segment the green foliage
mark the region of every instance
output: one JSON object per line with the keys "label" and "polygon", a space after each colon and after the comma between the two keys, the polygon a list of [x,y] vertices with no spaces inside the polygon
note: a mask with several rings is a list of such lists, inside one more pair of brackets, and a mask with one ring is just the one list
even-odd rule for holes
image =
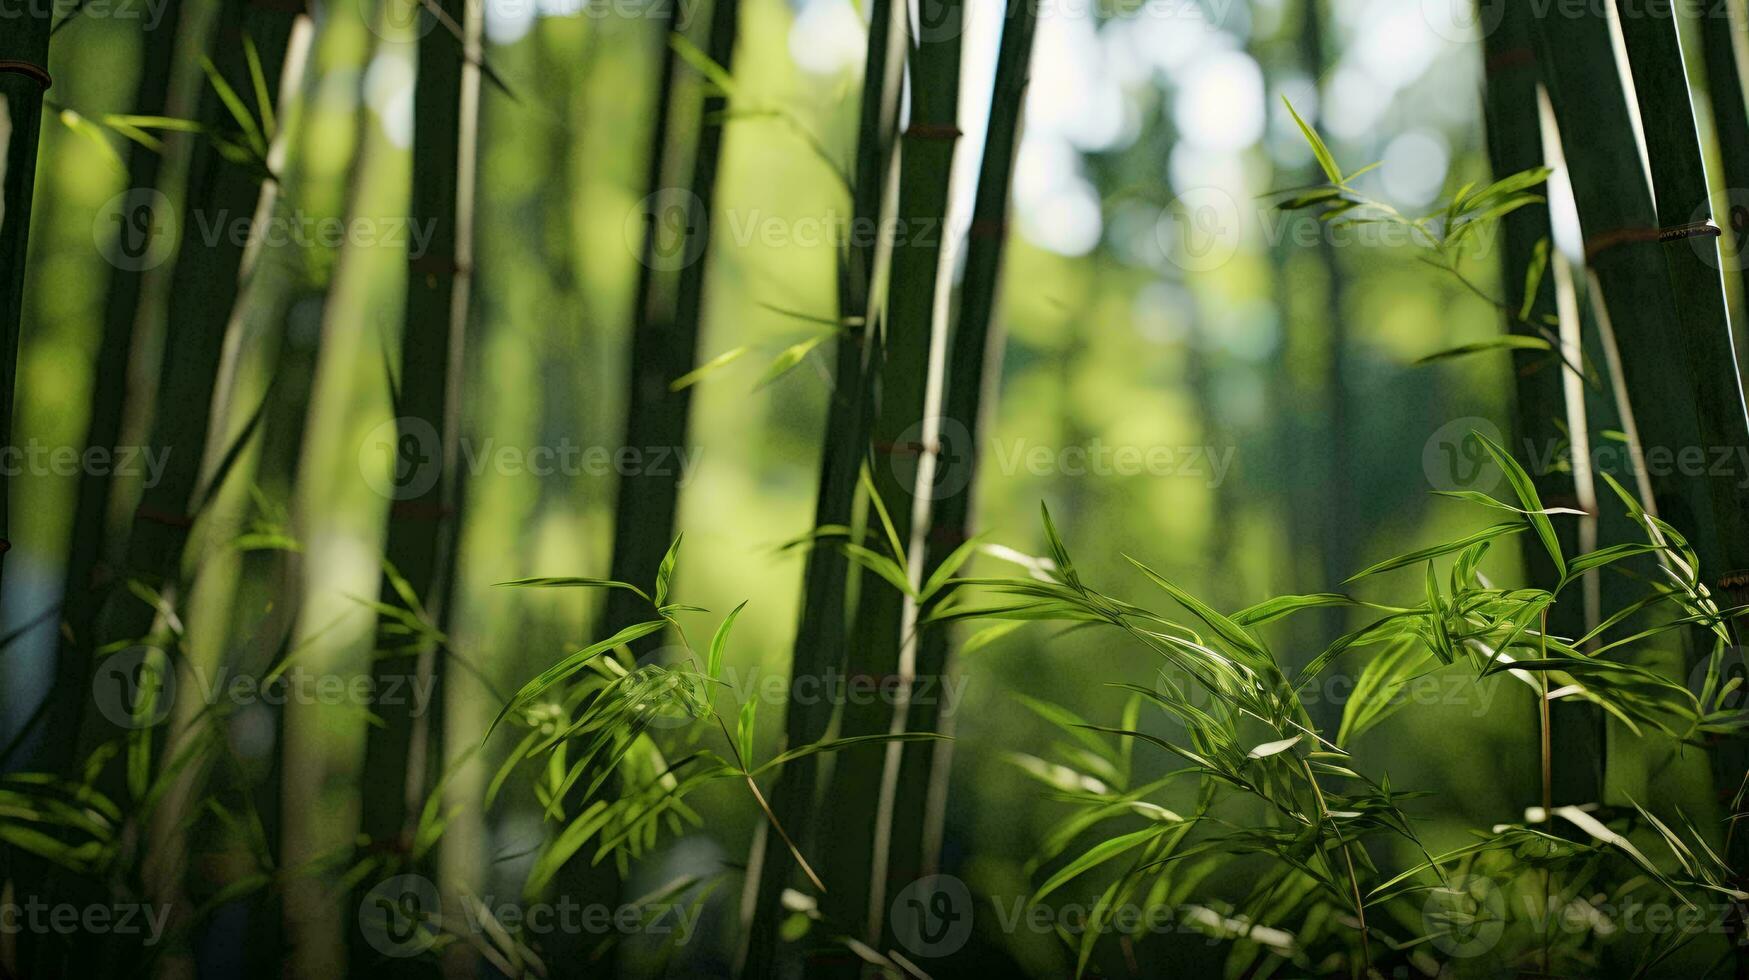
{"label": "green foliage", "polygon": [[[1407,684],[1433,674],[1466,674],[1474,685],[1525,684],[1534,696],[1594,702],[1636,735],[1655,732],[1692,746],[1743,728],[1742,713],[1727,702],[1737,684],[1719,681],[1731,652],[1728,617],[1701,585],[1687,542],[1622,491],[1622,501],[1648,539],[1574,556],[1562,555],[1549,521],[1574,512],[1544,509],[1515,461],[1490,443],[1517,496],[1517,506],[1477,494],[1470,501],[1514,519],[1376,564],[1362,575],[1421,567],[1423,583],[1394,606],[1360,603],[1345,595],[1281,596],[1226,616],[1134,560],[1130,562],[1191,616],[1189,620],[1115,597],[1082,581],[1046,511],[1043,522],[1052,560],[1047,579],[959,579],[937,622],[975,618],[1054,621],[1113,629],[1159,659],[1152,685],[1116,684],[1130,694],[1130,713],[1119,727],[1090,724],[1053,705],[1028,704],[1073,740],[1053,762],[1020,755],[1015,762],[1077,811],[1044,839],[1035,866],[1057,865],[1032,896],[1035,903],[1098,872],[1106,879],[1087,930],[1068,939],[1085,973],[1113,908],[1172,911],[1229,942],[1227,973],[1387,971],[1397,963],[1430,973],[1440,968],[1439,953],[1476,924],[1444,913],[1451,897],[1476,875],[1508,894],[1554,880],[1555,915],[1575,903],[1619,908],[1652,886],[1686,909],[1749,900],[1722,859],[1684,813],[1674,814],[1680,833],[1646,809],[1528,808],[1523,822],[1472,830],[1473,843],[1436,857],[1422,844],[1425,823],[1386,774],[1368,774],[1351,753],[1355,740],[1391,720]],[[1575,600],[1584,573],[1632,575],[1621,562],[1652,554],[1667,577],[1586,637],[1545,634],[1541,615],[1554,602]],[[1532,970],[1548,956],[1573,964],[1590,962],[1600,944],[1625,942],[1604,912],[1578,933],[1561,931],[1547,950],[1546,921],[1514,900],[1502,910],[1504,938],[1485,964]],[[1257,628],[1329,604],[1370,607],[1381,615],[1323,649],[1294,677]],[[1698,623],[1715,637],[1705,688],[1697,695],[1637,661],[1649,638]],[[1550,549],[1561,577],[1546,588],[1496,586],[1482,567],[1494,539],[1529,529]],[[1369,649],[1333,738],[1314,724],[1302,696],[1310,682]],[[1632,954],[1649,966],[1707,932],[1698,928],[1635,941]],[[1182,765],[1158,779],[1139,783],[1125,742],[1158,750]],[[1251,883],[1239,893],[1192,901],[1184,886],[1194,882]],[[1656,860],[1628,835],[1649,832],[1662,853]],[[1423,860],[1395,868],[1382,857],[1406,849]],[[1152,709],[1164,724],[1136,720],[1136,706]],[[1548,822],[1557,816],[1575,833],[1559,837]],[[966,599],[961,592],[1000,595],[1000,603]],[[1194,785],[1194,804],[1182,807],[1186,782]],[[1254,872],[1258,855],[1273,859],[1265,873]]]}

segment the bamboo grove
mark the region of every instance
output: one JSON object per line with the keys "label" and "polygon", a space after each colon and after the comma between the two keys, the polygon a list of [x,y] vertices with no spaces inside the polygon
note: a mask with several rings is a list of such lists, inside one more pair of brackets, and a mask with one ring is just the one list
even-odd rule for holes
{"label": "bamboo grove", "polygon": [[[1003,0],[491,4],[488,0],[364,0],[351,4],[144,0],[0,9],[0,375],[7,460],[71,411],[82,460],[138,452],[148,467],[0,475],[0,721],[0,976],[859,977],[1037,976],[1705,976],[1749,973],[1749,731],[1739,619],[1749,607],[1749,475],[1749,422],[1739,365],[1749,301],[1749,65],[1743,3],[1454,3],[1450,51],[1476,89],[1467,142],[1425,150],[1431,126],[1370,103],[1357,63],[1391,61],[1392,15],[1335,0],[1076,11]],[[1242,471],[1187,498],[1181,482],[1133,499],[1086,474],[1096,429],[1247,447]],[[829,214],[825,248],[761,247],[754,200]],[[607,447],[588,476],[532,469],[580,431]],[[1500,701],[1476,736],[1410,700],[1433,684],[1444,707]],[[1499,388],[1506,414],[1482,419],[1456,376]],[[1258,131],[1215,153],[1246,98]],[[1440,180],[1417,207],[1394,201],[1430,168]],[[1028,482],[1027,437],[1061,450]],[[91,328],[68,342],[54,312],[78,307]],[[1255,223],[1278,237],[1206,255]],[[1212,83],[1184,65],[1245,65]],[[1404,124],[1423,144],[1366,134]],[[1268,194],[1227,193],[1263,171]],[[977,684],[975,712],[947,695]]]}

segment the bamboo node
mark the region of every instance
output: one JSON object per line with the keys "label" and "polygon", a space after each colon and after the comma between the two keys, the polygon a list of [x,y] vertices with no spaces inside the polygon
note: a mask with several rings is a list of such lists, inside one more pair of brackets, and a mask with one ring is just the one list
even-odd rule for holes
{"label": "bamboo node", "polygon": [[8,73],[25,75],[37,81],[42,91],[47,91],[52,85],[52,78],[47,69],[39,65],[29,62],[17,60],[0,60],[0,73]]}
{"label": "bamboo node", "polygon": [[396,501],[391,508],[393,518],[411,520],[444,520],[454,515],[454,508],[440,503],[429,503],[416,500]]}
{"label": "bamboo node", "polygon": [[1666,243],[1701,237],[1721,237],[1722,231],[1710,219],[1666,228],[1636,228],[1622,229],[1598,235],[1586,243],[1586,257],[1588,261],[1608,249],[1624,244],[1657,242]]}
{"label": "bamboo node", "polygon": [[1734,606],[1749,604],[1749,570],[1740,570],[1727,573],[1719,578],[1715,587],[1728,598],[1730,605]]}
{"label": "bamboo node", "polygon": [[1503,51],[1496,54],[1488,60],[1485,66],[1485,73],[1490,75],[1511,69],[1535,64],[1535,55],[1533,49],[1527,46]]}
{"label": "bamboo node", "polygon": [[956,140],[962,135],[962,131],[955,124],[913,123],[905,131],[903,135],[907,139],[951,141]]}
{"label": "bamboo node", "polygon": [[194,519],[187,515],[174,514],[142,504],[136,508],[136,518],[170,527],[187,529],[193,526]]}

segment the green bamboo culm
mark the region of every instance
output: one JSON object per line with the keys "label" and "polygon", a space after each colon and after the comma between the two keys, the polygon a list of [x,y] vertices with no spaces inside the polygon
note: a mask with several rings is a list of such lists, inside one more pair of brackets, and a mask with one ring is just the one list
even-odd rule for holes
{"label": "green bamboo culm", "polygon": [[[1352,458],[1350,422],[1346,280],[1335,246],[1327,236],[1319,234],[1316,251],[1324,285],[1323,310],[1329,336],[1325,343],[1321,396],[1325,418],[1315,451],[1322,494],[1322,519],[1316,528],[1322,582],[1340,582],[1354,571],[1351,529],[1361,523],[1353,513],[1353,474],[1360,470]],[[1325,38],[1326,20],[1319,0],[1304,0],[1299,41],[1301,65],[1319,84],[1331,66]],[[1322,612],[1322,643],[1332,642],[1345,631],[1345,611],[1332,606]],[[1317,705],[1312,709],[1321,724],[1335,725],[1329,706]],[[1320,110],[1327,103],[1320,97]]]}
{"label": "green bamboo culm", "polygon": [[[1738,245],[1731,273],[1740,278],[1739,303],[1749,304],[1749,254],[1743,254],[1749,247],[1749,105],[1746,100],[1737,58],[1732,12],[1745,17],[1743,0],[1734,0],[1728,5],[1702,4],[1692,15],[1679,12],[1680,16],[1692,16],[1700,50],[1707,100],[1710,106],[1716,141],[1719,149],[1720,181],[1726,192],[1725,213],[1719,216],[1724,232]],[[1735,338],[1741,359],[1745,340],[1740,330]]]}
{"label": "green bamboo culm", "polygon": [[[47,64],[52,4],[26,4],[20,16],[8,17],[5,31],[0,33],[0,166],[5,166],[0,175],[0,276],[7,285],[0,295],[0,407],[0,446],[11,446],[17,356],[26,272],[25,264],[45,92],[51,84]],[[10,547],[7,513],[9,506],[8,478],[0,475],[0,562]]]}
{"label": "green bamboo culm", "polygon": [[[839,331],[823,438],[814,528],[847,527],[852,524],[869,424],[868,379],[875,312],[869,300],[880,237],[860,233],[860,229],[880,224],[892,154],[892,131],[897,110],[897,71],[904,64],[892,41],[904,42],[903,7],[888,0],[873,0],[870,13],[852,195],[851,234],[839,262]],[[791,691],[809,682],[822,691],[844,667],[848,622],[849,562],[830,542],[822,541],[809,551],[804,571],[801,610],[791,660]],[[755,854],[749,865],[758,875],[742,943],[740,976],[751,978],[778,975],[779,929],[786,915],[781,896],[798,875],[793,855],[764,833],[756,837]],[[777,822],[807,842],[817,809],[818,759],[809,755],[779,769],[769,800]],[[785,742],[791,748],[824,739],[833,718],[831,698],[786,701]]]}
{"label": "green bamboo culm", "polygon": [[[213,420],[211,408],[217,386],[227,330],[239,295],[245,243],[226,233],[203,240],[195,229],[222,226],[254,215],[266,175],[260,161],[239,162],[228,158],[210,138],[197,143],[189,165],[186,204],[180,225],[185,230],[172,275],[161,369],[157,373],[156,411],[148,445],[166,458],[158,481],[145,488],[127,536],[125,570],[174,600],[179,596],[183,553],[198,514],[215,489],[203,483]],[[248,91],[258,69],[264,93],[278,93],[287,45],[298,11],[293,7],[263,6],[225,0],[210,47],[215,74],[238,91]],[[116,592],[100,611],[96,631],[99,642],[132,641],[148,634],[156,611],[137,597]],[[226,134],[241,143],[249,139],[210,81],[202,93],[196,117],[207,134]],[[258,120],[276,111],[244,95]]]}
{"label": "green bamboo culm", "polygon": [[[1677,302],[1663,246],[1658,242],[1658,219],[1644,171],[1606,19],[1596,14],[1574,17],[1533,9],[1533,38],[1537,61],[1564,143],[1580,133],[1590,151],[1569,155],[1568,167],[1585,243],[1586,260],[1602,292],[1602,305],[1613,324],[1634,421],[1644,447],[1674,453],[1685,447],[1704,445],[1687,356],[1670,356],[1684,341],[1671,335]],[[1711,494],[1703,482],[1679,477],[1670,466],[1646,472],[1659,516],[1684,532],[1697,549],[1703,568],[1719,569],[1719,546]]]}
{"label": "green bamboo culm", "polygon": [[[691,388],[669,389],[695,366],[709,255],[709,227],[721,154],[728,94],[711,86],[703,99],[689,182],[677,201],[660,182],[673,112],[670,104],[678,64],[665,54],[658,121],[651,152],[652,195],[643,249],[641,278],[630,347],[628,394],[623,446],[647,452],[656,446],[675,457],[686,449]],[[654,582],[662,559],[673,540],[679,493],[678,466],[638,468],[621,477],[616,498],[611,578],[620,582]],[[733,71],[733,55],[739,27],[740,0],[714,0],[704,54],[726,73]],[[625,590],[608,590],[605,626],[610,632],[647,618],[641,599]],[[672,217],[680,220],[680,240],[670,242],[682,264],[671,287],[662,285],[658,267],[670,259],[656,251],[661,222]],[[646,641],[646,649],[658,641],[654,636]]]}
{"label": "green bamboo culm", "polygon": [[[972,539],[979,447],[991,407],[986,401],[1000,377],[1002,333],[995,323],[1007,233],[1011,186],[1037,20],[1036,4],[1020,0],[1010,3],[998,49],[989,116],[975,196],[946,374],[937,490],[923,547],[922,574],[925,582]],[[895,793],[888,895],[895,894],[915,879],[939,871],[940,835],[952,742],[939,740],[904,744]],[[951,642],[946,626],[918,630],[915,689],[931,695],[910,702],[906,731],[951,733],[953,705],[944,703]]]}
{"label": "green bamboo culm", "polygon": [[[48,732],[79,732],[95,648],[93,626],[104,596],[114,582],[113,570],[103,567],[109,544],[113,478],[105,468],[91,468],[80,474],[67,554],[54,691],[41,728]],[[129,358],[140,317],[142,287],[149,270],[124,261],[111,270],[104,305],[104,318],[93,367],[91,410],[86,429],[86,446],[115,448],[121,432],[128,382]],[[135,205],[130,212],[118,214],[117,236],[134,236],[130,248],[152,248],[157,236],[170,232],[163,226],[169,217],[148,204],[134,203],[158,189],[163,152],[133,146],[128,152],[127,200]],[[147,36],[141,45],[141,63],[133,111],[140,116],[174,116],[179,111],[169,104],[176,46],[172,38]],[[51,772],[67,772],[75,759],[75,739],[48,738],[37,766]],[[182,0],[170,0],[160,24],[172,32],[181,21]]]}
{"label": "green bamboo culm", "polygon": [[[886,312],[879,344],[875,416],[872,428],[871,483],[892,524],[892,538],[903,553],[896,557],[915,581],[916,556],[911,554],[916,504],[931,491],[919,481],[933,449],[924,443],[931,350],[939,329],[936,299],[941,273],[941,235],[894,240]],[[877,941],[882,933],[892,810],[892,791],[899,756],[884,746],[851,748],[837,755],[828,790],[829,807],[821,839],[832,843],[824,855],[822,911],[837,929],[864,929],[864,941]],[[956,121],[960,68],[960,0],[925,0],[909,51],[910,117],[899,142],[899,187],[895,229],[939,228],[946,213],[951,170],[960,132]],[[874,571],[864,571],[847,655],[846,682],[878,685],[881,696],[845,699],[839,726],[840,737],[888,734],[904,717],[891,702],[896,695],[901,713],[909,684],[905,645],[907,598]],[[809,975],[832,976],[856,972],[853,962],[810,963]],[[916,875],[915,855],[905,855],[897,872]],[[885,527],[873,532],[875,544],[887,538]]]}
{"label": "green bamboo culm", "polygon": [[[447,627],[458,540],[460,493],[461,388],[473,266],[472,236],[481,72],[477,64],[483,14],[478,0],[443,0],[439,9],[463,28],[461,38],[430,22],[418,45],[409,218],[430,230],[426,251],[409,258],[395,407],[398,432],[394,499],[390,504],[385,552],[388,565],[381,602],[405,607],[409,592],[427,623],[441,634]],[[368,729],[362,780],[362,833],[391,856],[382,876],[407,870],[431,873],[432,856],[412,854],[413,834],[423,801],[441,772],[443,658],[436,635],[428,635],[373,662],[374,683],[430,693],[422,707],[409,699],[376,707],[383,724]],[[360,935],[350,937],[354,972],[392,976],[431,975],[431,967],[407,962],[387,963]]]}
{"label": "green bamboo culm", "polygon": [[[1717,229],[1711,225],[1710,199],[1677,26],[1670,0],[1647,0],[1639,15],[1622,17],[1622,27],[1646,139],[1664,255],[1676,301],[1674,331],[1687,356],[1692,390],[1707,460],[1724,451],[1749,451],[1749,425],[1722,284]],[[1704,481],[1712,496],[1718,542],[1713,551],[1723,564],[1701,565],[1710,583],[1734,598],[1749,595],[1749,490],[1736,475],[1719,473]]]}
{"label": "green bamboo culm", "polygon": [[[1537,65],[1526,8],[1508,4],[1498,28],[1485,39],[1485,123],[1489,161],[1496,181],[1546,165],[1539,107]],[[1501,219],[1501,282],[1505,305],[1513,311],[1530,311],[1524,321],[1508,317],[1507,332],[1536,338],[1550,331],[1535,328],[1556,315],[1555,278],[1545,273],[1534,280],[1535,294],[1527,304],[1528,271],[1548,256],[1540,250],[1552,248],[1552,225],[1546,202],[1520,208]],[[1563,361],[1555,352],[1514,350],[1511,361],[1515,391],[1514,451],[1558,445],[1569,432],[1582,431],[1568,422]],[[1601,710],[1564,698],[1551,706],[1552,755],[1562,763],[1553,767],[1554,793],[1561,802],[1586,803],[1599,800],[1603,785],[1605,743]],[[1579,507],[1573,472],[1538,466],[1531,475],[1539,496],[1548,506]],[[1588,628],[1582,602],[1557,602],[1548,612],[1547,628],[1559,636],[1582,636]],[[1527,582],[1542,588],[1557,581],[1560,575],[1546,548],[1524,548]],[[1577,522],[1566,520],[1554,524],[1564,554],[1580,554]]]}

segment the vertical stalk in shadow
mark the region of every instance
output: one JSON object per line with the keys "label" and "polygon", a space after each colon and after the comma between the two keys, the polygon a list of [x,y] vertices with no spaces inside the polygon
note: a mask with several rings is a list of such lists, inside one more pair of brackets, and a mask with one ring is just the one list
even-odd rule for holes
{"label": "vertical stalk in shadow", "polygon": [[[50,707],[42,728],[46,732],[74,733],[80,730],[95,650],[93,627],[96,613],[114,576],[102,565],[107,549],[114,477],[105,468],[88,468],[79,476],[62,596],[62,621]],[[86,446],[114,449],[121,435],[130,356],[139,319],[142,284],[149,271],[125,262],[112,269],[105,298],[103,323],[93,367],[91,410],[86,429]],[[143,32],[134,113],[145,116],[181,116],[187,109],[171,106],[171,88],[182,0],[171,0],[161,17],[159,33]],[[127,212],[118,214],[117,236],[128,236],[127,249],[142,247],[149,251],[157,235],[169,233],[162,225],[169,217],[140,197],[158,191],[164,151],[135,146],[128,151]],[[75,739],[50,737],[44,742],[38,766],[48,771],[66,773],[75,760]]]}
{"label": "vertical stalk in shadow", "polygon": [[[1711,204],[1676,21],[1670,0],[1647,0],[1642,9],[1621,19],[1655,190],[1658,235],[1675,298],[1674,332],[1686,355],[1703,448],[1708,459],[1727,449],[1737,452],[1749,450],[1749,424],[1723,291],[1717,229],[1711,226]],[[1704,480],[1712,498],[1718,541],[1702,553],[1702,569],[1733,606],[1749,594],[1749,486],[1731,474],[1717,473]],[[1703,557],[1709,550],[1716,558],[1709,568]]]}
{"label": "vertical stalk in shadow", "polygon": [[[53,5],[25,5],[21,15],[8,16],[6,30],[0,34],[0,271],[0,291],[0,446],[10,446],[22,302],[44,93],[52,83],[47,67]],[[7,520],[9,479],[0,474],[0,560],[10,547]]]}
{"label": "vertical stalk in shadow", "polygon": [[[920,550],[914,534],[926,520],[931,486],[921,479],[932,471],[935,448],[926,415],[932,374],[932,353],[943,325],[939,295],[943,238],[937,233],[894,240],[886,317],[879,346],[871,473],[873,487],[886,508],[903,555],[896,556],[914,584],[918,579]],[[882,935],[893,782],[897,777],[900,743],[849,749],[836,758],[829,785],[824,840],[831,841],[822,872],[828,891],[820,906],[836,929],[860,930],[865,942]],[[924,0],[909,51],[910,119],[899,141],[899,192],[895,230],[940,229],[946,212],[953,160],[960,132],[956,122],[960,70],[961,0]],[[854,628],[850,638],[845,682],[851,686],[873,684],[881,696],[846,700],[838,729],[843,737],[888,734],[896,722],[908,698],[914,649],[908,641],[914,612],[910,599],[872,571],[862,574]],[[813,964],[810,973],[835,974],[849,970],[841,964]]]}
{"label": "vertical stalk in shadow", "polygon": [[[181,595],[183,554],[201,506],[212,496],[205,461],[211,457],[212,411],[228,329],[239,293],[246,245],[230,234],[202,239],[197,230],[256,214],[258,201],[272,193],[275,176],[225,158],[209,140],[198,143],[190,163],[182,241],[171,282],[163,358],[157,381],[156,411],[149,442],[152,451],[165,454],[160,478],[144,490],[129,531],[124,574],[144,580],[173,602]],[[289,39],[299,8],[255,5],[227,0],[220,12],[210,57],[219,76],[246,89],[252,74],[245,38],[257,53],[265,92],[278,92]],[[138,639],[150,631],[156,610],[135,597],[117,592],[99,613],[96,632],[100,642]],[[238,124],[210,83],[202,92],[197,118],[208,132],[234,134]],[[88,744],[108,737],[110,730],[87,719]],[[250,106],[261,116],[274,107]]]}
{"label": "vertical stalk in shadow", "polygon": [[[1000,371],[1003,333],[994,323],[1007,233],[1010,193],[1037,16],[1035,3],[1019,0],[1009,5],[999,46],[988,125],[973,208],[957,321],[953,328],[944,394],[934,499],[923,547],[922,577],[926,581],[971,537],[979,448]],[[888,891],[893,894],[919,877],[938,871],[940,834],[937,828],[945,801],[952,743],[946,739],[900,745],[901,762],[896,785]],[[930,693],[926,701],[911,700],[904,731],[939,732],[952,725],[951,705],[943,705],[950,655],[950,635],[945,627],[918,629],[914,690]]]}
{"label": "vertical stalk in shadow", "polygon": [[[1351,457],[1347,364],[1346,279],[1334,245],[1326,235],[1320,234],[1317,252],[1324,278],[1324,301],[1328,334],[1323,381],[1323,402],[1326,414],[1318,481],[1323,489],[1322,519],[1317,536],[1323,582],[1342,582],[1353,570],[1350,544],[1354,528],[1365,523],[1356,519],[1351,507],[1353,463]],[[1329,60],[1324,37],[1325,21],[1319,0],[1305,0],[1300,36],[1302,65],[1315,81],[1321,80]],[[1344,631],[1345,610],[1333,606],[1324,611],[1324,642],[1331,642]],[[1339,718],[1321,717],[1319,723],[1334,728]]]}
{"label": "vertical stalk in shadow", "polygon": [[[869,425],[868,376],[874,311],[869,300],[880,237],[856,233],[846,241],[839,268],[839,337],[823,435],[814,527],[851,526]],[[881,227],[888,181],[901,58],[895,53],[893,39],[903,40],[903,7],[888,0],[873,0],[868,28],[866,71],[860,105],[850,228]],[[798,690],[805,677],[820,691],[843,669],[848,622],[848,560],[828,541],[809,550],[804,571],[802,606],[792,653],[790,691]],[[796,864],[788,849],[771,843],[769,832],[759,833],[749,867],[755,881],[750,887],[739,975],[750,978],[774,976],[779,969],[778,931],[785,915],[781,895],[796,876]],[[815,812],[819,760],[809,755],[780,767],[770,797],[776,823],[792,830],[806,847]],[[785,739],[789,748],[816,742],[826,735],[832,719],[832,698],[816,697],[804,703],[792,697],[786,702]]]}
{"label": "vertical stalk in shadow", "polygon": [[[1489,160],[1496,179],[1546,165],[1548,159],[1542,138],[1536,60],[1526,8],[1509,4],[1499,25],[1485,40],[1485,116]],[[1572,434],[1575,459],[1590,452],[1581,434],[1590,431],[1582,404],[1569,406],[1565,392],[1566,371],[1560,355],[1523,349],[1512,356],[1516,409],[1514,416],[1515,453],[1535,456]],[[1541,248],[1554,250],[1548,205],[1538,204],[1520,208],[1502,219],[1501,279],[1504,302],[1513,310],[1529,310],[1528,323],[1510,320],[1506,326],[1511,333],[1545,335],[1534,327],[1558,313],[1554,270],[1540,278],[1536,295],[1526,302],[1527,275]],[[1560,797],[1569,803],[1597,801],[1602,791],[1604,736],[1601,710],[1582,703],[1565,701],[1553,710],[1555,738],[1565,759]],[[1532,477],[1540,498],[1550,507],[1576,507],[1595,493],[1577,486],[1577,470],[1568,474],[1549,467],[1535,467]],[[1549,624],[1560,636],[1581,636],[1587,628],[1583,604],[1563,601],[1553,608]],[[1545,548],[1523,548],[1528,581],[1545,587],[1559,575]],[[1555,523],[1564,554],[1576,554],[1580,543],[1573,520]],[[1550,264],[1561,262],[1561,256],[1549,255]]]}
{"label": "vertical stalk in shadow", "polygon": [[[405,607],[404,586],[436,632],[446,629],[456,548],[460,476],[461,385],[465,362],[464,339],[469,310],[482,17],[479,2],[443,0],[441,10],[464,29],[460,39],[440,25],[430,27],[419,40],[409,219],[430,235],[423,254],[410,254],[398,372],[397,439],[385,550],[390,571],[382,586],[382,603]],[[410,866],[414,822],[442,764],[434,745],[441,732],[441,641],[429,634],[373,662],[373,690],[429,692],[429,699],[410,698],[374,706],[383,724],[368,731],[362,777],[362,831],[397,869]],[[353,935],[354,969],[380,969],[380,957]]]}
{"label": "vertical stalk in shadow", "polygon": [[[646,451],[656,446],[677,456],[686,447],[691,389],[670,390],[670,384],[694,368],[709,261],[709,227],[724,134],[727,93],[709,87],[702,102],[689,182],[677,197],[663,184],[664,164],[673,136],[675,74],[679,69],[670,47],[664,54],[657,121],[652,140],[647,221],[630,348],[628,396],[623,446]],[[679,492],[678,467],[640,468],[621,477],[616,501],[610,578],[624,582],[651,582],[674,537]],[[741,0],[714,0],[704,54],[726,72],[732,72]],[[626,590],[608,590],[605,627],[609,632],[630,624],[646,613]],[[662,223],[671,217],[680,219],[679,237],[661,242]],[[676,264],[680,266],[671,286],[662,273]],[[655,636],[642,644],[646,650],[660,642]]]}

